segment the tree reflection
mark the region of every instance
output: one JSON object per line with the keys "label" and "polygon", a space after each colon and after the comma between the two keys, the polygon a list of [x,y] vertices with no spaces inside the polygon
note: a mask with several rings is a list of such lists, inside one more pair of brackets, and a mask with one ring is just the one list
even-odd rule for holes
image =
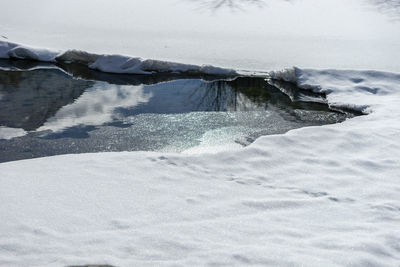
{"label": "tree reflection", "polygon": [[[249,77],[239,77],[231,81],[222,80],[202,83],[199,87],[193,90],[187,97],[185,105],[189,105],[193,106],[193,110],[200,111],[251,111],[268,109],[268,107],[275,107],[274,110],[282,110],[286,114],[294,115],[296,110],[311,110],[328,112],[332,111],[327,104],[322,101],[326,96],[311,92],[307,90],[303,90],[290,83],[279,81],[270,81],[266,82],[263,78]],[[307,101],[302,101],[302,99],[310,99]],[[310,101],[314,98],[317,102]]]}
{"label": "tree reflection", "polygon": [[64,106],[72,103],[82,95],[84,91],[93,86],[94,82],[80,79],[74,79],[59,70],[36,70],[32,71],[0,71],[0,95],[2,96],[0,100],[0,125],[15,128],[21,128],[27,131],[34,131],[51,117],[54,116],[59,109]]}

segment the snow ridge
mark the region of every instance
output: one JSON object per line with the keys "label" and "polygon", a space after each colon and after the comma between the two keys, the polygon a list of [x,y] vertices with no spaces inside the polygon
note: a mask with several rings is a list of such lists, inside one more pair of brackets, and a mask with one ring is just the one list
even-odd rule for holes
{"label": "snow ridge", "polygon": [[85,65],[89,68],[104,72],[126,74],[147,74],[172,72],[177,73],[185,73],[202,74],[215,75],[234,76],[238,74],[235,70],[206,65],[198,66],[200,65],[187,64],[165,61],[149,59],[143,59],[139,57],[133,57],[122,55],[109,55],[90,53],[85,51],[73,50],[61,51],[41,48],[37,48],[7,41],[4,38],[0,40],[0,59],[23,59],[54,63],[60,62],[69,63],[76,63]]}

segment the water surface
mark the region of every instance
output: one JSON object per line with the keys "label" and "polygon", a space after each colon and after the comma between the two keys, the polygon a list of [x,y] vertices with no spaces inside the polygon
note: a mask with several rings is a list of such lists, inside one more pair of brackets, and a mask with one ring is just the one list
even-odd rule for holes
{"label": "water surface", "polygon": [[291,129],[313,125],[320,125],[339,122],[352,115],[328,109],[323,96],[300,90],[291,84],[266,82],[263,78],[241,77],[231,80],[221,79],[217,77],[184,76],[176,74],[166,75],[119,75],[103,73],[72,65],[47,66],[46,70],[29,65],[38,63],[15,61],[4,61],[0,64],[21,68],[17,71],[0,71],[0,143],[0,161],[6,161],[61,154],[108,151],[133,151],[137,150],[178,152],[187,151],[212,151],[239,148],[249,144],[262,135],[283,133]]}

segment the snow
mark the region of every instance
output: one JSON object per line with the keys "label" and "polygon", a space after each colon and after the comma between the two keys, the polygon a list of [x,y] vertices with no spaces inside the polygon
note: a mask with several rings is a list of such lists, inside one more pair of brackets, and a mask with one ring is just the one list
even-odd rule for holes
{"label": "snow", "polygon": [[274,71],[270,72],[270,77],[274,79],[281,79],[285,81],[294,82],[300,87],[306,89],[310,89],[316,92],[327,93],[328,102],[331,107],[340,107],[349,108],[366,112],[370,112],[375,109],[376,112],[380,112],[379,105],[388,104],[388,102],[397,101],[397,98],[393,97],[396,93],[397,84],[400,80],[399,74],[375,71],[334,70],[317,70],[293,68],[288,70],[280,71]]}
{"label": "snow", "polygon": [[39,48],[32,47],[7,41],[3,39],[2,41],[0,38],[0,58],[5,59],[13,58],[18,59],[25,59],[42,61],[47,62],[55,62],[55,58],[60,51],[54,51],[49,49]]}
{"label": "snow", "polygon": [[104,72],[126,74],[148,74],[165,72],[192,73],[232,76],[237,75],[237,72],[231,69],[228,69],[206,65],[199,66],[190,64],[185,64],[158,60],[146,59],[121,55],[112,55],[96,54],[78,50],[68,50],[64,52],[50,49],[36,48],[8,41],[3,38],[0,41],[0,59],[25,59],[43,62],[56,62],[77,63],[86,65],[90,68]]}
{"label": "snow", "polygon": [[67,155],[4,163],[0,164],[0,266],[62,266],[84,264],[111,264],[117,266],[241,266],[245,265],[266,266],[396,266],[400,261],[400,123],[400,74],[373,71],[333,70],[293,69],[270,73],[269,78],[289,80],[303,88],[326,93],[328,102],[331,106],[358,108],[369,115],[356,117],[339,124],[297,129],[282,135],[263,136],[246,148],[216,153],[174,154],[143,152],[128,152]]}
{"label": "snow", "polygon": [[102,55],[94,62],[89,65],[90,68],[98,70],[105,72],[115,73],[136,74],[150,74],[153,72],[196,72],[205,74],[224,75],[234,75],[238,74],[233,70],[215,67],[208,65],[199,66],[172,62],[168,62],[156,60],[143,60],[140,58],[135,58],[119,55]]}
{"label": "snow", "polygon": [[[7,36],[11,40],[41,47],[51,47],[65,51],[73,48],[100,54],[114,54],[140,56],[146,58],[196,64],[209,64],[241,70],[262,70],[266,71],[298,66],[305,68],[368,69],[396,72],[400,72],[400,61],[395,59],[400,58],[400,50],[399,13],[395,8],[397,0],[326,0],[322,1],[312,0],[225,0],[160,0],[142,1],[120,0],[117,6],[114,1],[103,1],[94,8],[91,0],[72,1],[64,0],[42,0],[38,3],[30,0],[14,0],[12,1],[0,1],[0,34]],[[223,7],[214,11],[210,5],[202,5],[211,1],[220,2]],[[240,3],[239,8],[232,10],[229,5]],[[253,2],[265,2],[261,9],[258,5]]]}

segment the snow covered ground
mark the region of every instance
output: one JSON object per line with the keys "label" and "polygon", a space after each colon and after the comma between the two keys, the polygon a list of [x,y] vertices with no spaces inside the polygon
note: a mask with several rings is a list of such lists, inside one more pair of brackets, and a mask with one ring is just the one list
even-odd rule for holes
{"label": "snow covered ground", "polygon": [[[209,0],[119,0],[117,5],[113,0],[101,0],[94,6],[92,0],[16,0],[10,1],[2,0],[0,4],[0,34],[16,42],[62,50],[77,49],[100,54],[116,54],[201,65],[206,64],[237,69],[268,71],[296,66],[311,68],[324,68],[369,69],[400,72],[400,53],[399,12],[395,8],[398,4],[398,0],[234,0],[227,1]],[[228,3],[240,3],[241,9],[232,10],[227,7]],[[212,3],[225,2],[220,9],[212,9]],[[263,4],[262,8],[250,2]]]}
{"label": "snow covered ground", "polygon": [[400,262],[400,123],[400,74],[372,71],[290,69],[285,71],[271,73],[271,77],[293,81],[302,87],[326,92],[330,105],[361,109],[370,114],[351,119],[339,124],[293,130],[285,134],[261,137],[248,147],[239,150],[214,154],[165,154],[146,152],[130,152],[66,155],[0,164],[0,266],[62,266],[84,264],[110,264],[118,266],[397,266]]}

